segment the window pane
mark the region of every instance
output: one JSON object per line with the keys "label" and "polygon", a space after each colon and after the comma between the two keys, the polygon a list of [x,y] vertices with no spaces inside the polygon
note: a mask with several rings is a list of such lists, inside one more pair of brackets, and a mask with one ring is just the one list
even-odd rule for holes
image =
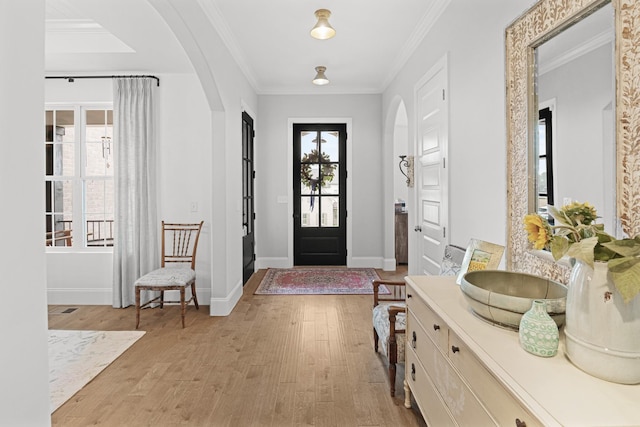
{"label": "window pane", "polygon": [[337,163],[331,164],[326,164],[326,163],[322,165],[322,172],[323,176],[321,194],[339,194],[339,166]]}
{"label": "window pane", "polygon": [[73,228],[72,218],[73,206],[72,200],[73,192],[72,181],[46,181],[45,184],[46,209],[45,213],[46,225],[46,246],[66,246],[70,244],[71,240],[71,231]]}
{"label": "window pane", "polygon": [[75,149],[73,144],[55,144],[47,143],[45,146],[45,154],[46,168],[45,172],[47,176],[74,176],[74,169]]}
{"label": "window pane", "polygon": [[321,210],[321,223],[323,227],[339,227],[339,214],[338,216],[339,208],[339,197],[322,197]]}
{"label": "window pane", "polygon": [[546,157],[541,157],[543,158],[539,158],[538,165],[538,194],[547,194],[547,180],[546,161]]}
{"label": "window pane", "polygon": [[317,206],[319,202],[319,198],[316,196],[302,196],[301,199],[301,227],[319,227],[319,212]]}
{"label": "window pane", "polygon": [[541,156],[546,155],[546,122],[545,120],[541,120],[539,121],[538,130],[538,155]]}
{"label": "window pane", "polygon": [[113,220],[109,219],[103,214],[88,214],[86,222],[86,244],[88,247],[103,246],[113,246]]}
{"label": "window pane", "polygon": [[319,180],[319,164],[306,164],[301,164],[301,173],[300,178],[301,186],[301,194],[309,195],[312,194],[317,194],[319,190],[318,186]]}
{"label": "window pane", "polygon": [[53,110],[53,120],[51,129],[47,125],[47,133],[52,132],[53,136],[53,141],[58,142],[75,142],[75,129],[74,110]]}
{"label": "window pane", "polygon": [[112,176],[113,174],[112,153],[111,142],[86,142],[86,149],[85,176]]}
{"label": "window pane", "polygon": [[109,121],[110,116],[107,110],[86,110],[86,124],[85,131],[86,147],[85,176],[113,176],[113,154],[112,131],[112,122]]}
{"label": "window pane", "polygon": [[339,132],[333,131],[331,132],[321,132],[321,151],[323,155],[324,161],[339,162]]}
{"label": "window pane", "polygon": [[311,156],[314,152],[316,157],[317,157],[317,147],[318,145],[316,141],[317,132],[311,132],[301,131],[301,162],[317,161],[317,158],[314,160]]}

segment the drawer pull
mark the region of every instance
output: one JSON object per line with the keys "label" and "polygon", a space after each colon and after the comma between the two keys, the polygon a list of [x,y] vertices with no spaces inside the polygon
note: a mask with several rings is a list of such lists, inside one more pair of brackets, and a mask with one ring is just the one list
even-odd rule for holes
{"label": "drawer pull", "polygon": [[451,348],[452,352],[455,353],[459,352],[460,350],[461,349],[457,346],[452,345]]}
{"label": "drawer pull", "polygon": [[524,421],[522,421],[519,419],[517,417],[515,421],[516,427],[526,427],[526,422]]}
{"label": "drawer pull", "polygon": [[416,346],[416,344],[417,338],[416,333],[417,332],[413,331],[412,336],[412,346],[415,350]]}
{"label": "drawer pull", "polygon": [[436,331],[440,330],[440,326],[436,324],[434,324],[433,327],[434,331]]}
{"label": "drawer pull", "polygon": [[415,366],[412,362],[411,367],[411,377],[414,382],[415,382]]}

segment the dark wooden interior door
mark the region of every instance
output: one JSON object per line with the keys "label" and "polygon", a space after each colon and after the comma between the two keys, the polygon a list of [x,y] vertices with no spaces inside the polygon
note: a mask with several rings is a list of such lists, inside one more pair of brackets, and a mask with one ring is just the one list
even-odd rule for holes
{"label": "dark wooden interior door", "polygon": [[255,270],[255,237],[254,224],[255,220],[254,201],[254,181],[255,177],[254,166],[254,138],[253,119],[246,112],[242,112],[242,157],[243,179],[242,187],[243,189],[243,245],[243,283],[245,285]]}
{"label": "dark wooden interior door", "polygon": [[347,177],[346,164],[346,124],[293,124],[294,160],[293,165],[294,197],[294,265],[346,265],[347,250],[346,245],[346,181]]}

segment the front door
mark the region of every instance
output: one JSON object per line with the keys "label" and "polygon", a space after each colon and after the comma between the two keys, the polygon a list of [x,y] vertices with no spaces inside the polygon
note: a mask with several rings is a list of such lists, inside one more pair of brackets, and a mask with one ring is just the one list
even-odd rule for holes
{"label": "front door", "polygon": [[254,223],[255,219],[254,204],[254,181],[255,177],[254,166],[254,151],[253,142],[254,138],[253,119],[246,112],[242,112],[242,157],[243,179],[242,187],[243,189],[243,212],[242,216],[243,226],[243,285],[247,282],[253,273],[254,269],[255,257],[254,252],[255,240]]}
{"label": "front door", "polygon": [[293,124],[294,159],[293,163],[294,201],[294,265],[346,265],[347,250],[346,245],[346,177],[346,124]]}

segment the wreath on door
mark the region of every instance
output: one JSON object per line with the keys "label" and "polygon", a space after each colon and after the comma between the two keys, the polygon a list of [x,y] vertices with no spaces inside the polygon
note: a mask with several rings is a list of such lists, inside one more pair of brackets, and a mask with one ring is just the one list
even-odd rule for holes
{"label": "wreath on door", "polygon": [[[300,178],[302,183],[306,186],[311,188],[313,193],[319,183],[322,186],[326,185],[332,182],[334,177],[337,166],[336,164],[331,164],[330,156],[323,152],[321,155],[317,149],[315,149],[303,156],[301,160],[301,171]],[[313,177],[311,165],[321,163],[321,181],[319,177]]]}

